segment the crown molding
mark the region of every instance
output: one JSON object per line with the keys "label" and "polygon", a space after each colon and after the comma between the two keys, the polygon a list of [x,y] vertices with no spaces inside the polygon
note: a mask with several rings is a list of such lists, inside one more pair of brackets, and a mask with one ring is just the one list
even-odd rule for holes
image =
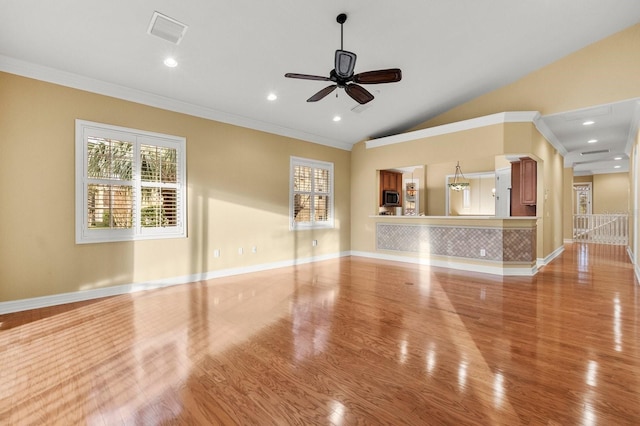
{"label": "crown molding", "polygon": [[541,115],[540,114],[534,119],[534,124],[537,129],[545,138],[563,157],[563,158],[567,156],[568,152],[564,146],[561,143],[557,137],[548,126]]}
{"label": "crown molding", "polygon": [[365,142],[367,149],[406,142],[424,138],[447,134],[489,126],[497,124],[509,123],[526,122],[534,123],[540,116],[539,112],[535,111],[517,111],[513,112],[503,112],[475,118],[433,127],[371,140]]}
{"label": "crown molding", "polygon": [[625,147],[625,153],[630,157],[640,128],[640,100],[636,100],[636,104],[634,110],[631,122],[627,140]]}
{"label": "crown molding", "polygon": [[304,132],[225,112],[173,99],[147,92],[99,80],[5,56],[0,54],[0,71],[89,92],[112,97],[153,107],[246,128],[332,147],[348,151],[352,151],[352,144],[339,141]]}

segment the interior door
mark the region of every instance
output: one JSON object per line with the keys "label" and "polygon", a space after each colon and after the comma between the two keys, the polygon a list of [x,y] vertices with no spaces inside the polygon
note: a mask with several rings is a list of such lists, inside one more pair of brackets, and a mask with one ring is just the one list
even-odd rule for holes
{"label": "interior door", "polygon": [[576,196],[575,209],[575,214],[586,215],[592,214],[592,199],[591,183],[585,183],[581,184],[574,184],[574,188]]}

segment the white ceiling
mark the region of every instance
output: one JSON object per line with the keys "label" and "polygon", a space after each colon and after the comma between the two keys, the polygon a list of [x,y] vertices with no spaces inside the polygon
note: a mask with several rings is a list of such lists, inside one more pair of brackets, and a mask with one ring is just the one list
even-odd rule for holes
{"label": "white ceiling", "polygon": [[[640,120],[640,99],[632,99],[605,105],[601,105],[563,113],[545,116],[542,120],[551,133],[546,135],[549,139],[555,138],[559,143],[558,147],[564,158],[565,167],[573,167],[574,175],[588,175],[629,171],[629,157]],[[584,122],[594,122],[586,126]]]}
{"label": "white ceiling", "polygon": [[[518,79],[581,48],[639,22],[640,0],[565,0],[561,1],[465,0],[433,2],[422,0],[385,1],[381,0],[327,0],[312,2],[288,0],[259,1],[201,0],[109,0],[1,0],[0,5],[0,70],[14,73],[261,130],[346,149],[360,140],[402,132],[459,104]],[[403,80],[397,83],[365,86],[377,97],[360,112],[351,111],[357,104],[340,89],[316,104],[304,101],[328,83],[284,78],[286,72],[327,75],[333,66],[334,51],[340,47],[340,27],[335,16],[343,12],[349,16],[344,26],[344,48],[357,54],[356,72],[395,67],[402,68]],[[176,45],[146,33],[154,11],[161,12],[189,26],[182,41]],[[554,125],[562,122],[559,117],[551,117],[548,124],[568,153],[577,150],[578,138],[572,135],[562,139],[566,127]],[[180,63],[176,68],[166,68],[162,61],[170,54]],[[265,99],[271,91],[279,97],[274,103]],[[338,123],[331,120],[336,114],[343,118]]]}

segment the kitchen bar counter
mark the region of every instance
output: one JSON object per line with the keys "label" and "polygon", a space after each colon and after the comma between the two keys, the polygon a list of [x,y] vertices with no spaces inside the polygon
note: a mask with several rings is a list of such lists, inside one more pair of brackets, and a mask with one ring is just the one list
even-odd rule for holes
{"label": "kitchen bar counter", "polygon": [[503,275],[534,275],[537,271],[536,245],[537,217],[452,216],[407,216],[373,215],[368,218],[375,223],[376,235],[376,257],[467,270]]}

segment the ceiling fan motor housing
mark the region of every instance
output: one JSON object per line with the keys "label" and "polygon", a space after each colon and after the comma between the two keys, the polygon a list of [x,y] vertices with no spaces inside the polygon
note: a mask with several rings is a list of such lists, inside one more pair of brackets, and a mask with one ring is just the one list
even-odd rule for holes
{"label": "ceiling fan motor housing", "polygon": [[322,99],[337,88],[344,89],[348,95],[358,103],[363,104],[367,103],[374,99],[373,95],[358,84],[373,84],[397,82],[401,80],[401,70],[397,68],[380,70],[368,71],[354,75],[355,64],[357,57],[355,53],[343,50],[343,25],[347,18],[346,14],[341,14],[337,16],[337,21],[341,26],[341,44],[340,49],[336,50],[335,55],[334,69],[330,71],[329,77],[315,75],[292,73],[286,73],[284,77],[310,80],[325,81],[330,81],[336,83],[322,89],[309,98],[306,102],[316,102]]}
{"label": "ceiling fan motor housing", "polygon": [[352,76],[354,71],[356,59],[357,57],[355,53],[343,50],[336,50],[335,57],[335,70],[337,75],[342,78],[348,78]]}

